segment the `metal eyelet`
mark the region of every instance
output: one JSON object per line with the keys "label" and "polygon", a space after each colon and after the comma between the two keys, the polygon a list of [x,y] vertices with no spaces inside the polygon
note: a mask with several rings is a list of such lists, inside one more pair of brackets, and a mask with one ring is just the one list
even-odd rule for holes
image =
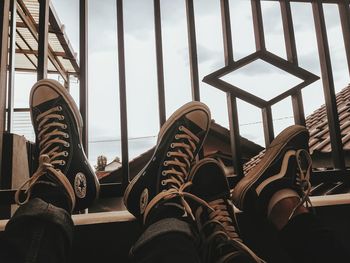
{"label": "metal eyelet", "polygon": [[57,109],[58,111],[62,111],[62,107],[60,106],[58,106]]}
{"label": "metal eyelet", "polygon": [[67,129],[69,127],[65,124],[64,123],[63,129]]}
{"label": "metal eyelet", "polygon": [[175,136],[176,141],[177,140],[179,140],[179,138],[177,134]]}
{"label": "metal eyelet", "polygon": [[69,138],[69,134],[65,133],[64,136],[64,138]]}
{"label": "metal eyelet", "polygon": [[173,148],[175,148],[175,144],[173,143],[171,143],[170,147]]}
{"label": "metal eyelet", "polygon": [[166,161],[164,161],[163,164],[164,166],[168,166],[168,162]]}
{"label": "metal eyelet", "polygon": [[65,119],[64,115],[60,115],[60,120],[64,120]]}
{"label": "metal eyelet", "polygon": [[167,154],[167,157],[171,157],[171,156],[170,152],[167,152],[166,156]]}
{"label": "metal eyelet", "polygon": [[66,163],[63,159],[60,164],[62,166],[66,164],[64,163]]}
{"label": "metal eyelet", "polygon": [[181,127],[180,125],[178,129],[181,131],[183,130],[184,126],[181,125]]}
{"label": "metal eyelet", "polygon": [[165,176],[168,174],[164,171],[162,171],[162,175]]}
{"label": "metal eyelet", "polygon": [[66,151],[64,151],[63,154],[66,158],[68,156],[68,152]]}
{"label": "metal eyelet", "polygon": [[67,141],[64,145],[66,147],[70,147],[70,145]]}
{"label": "metal eyelet", "polygon": [[162,186],[165,186],[166,184],[165,180],[162,180],[161,183]]}

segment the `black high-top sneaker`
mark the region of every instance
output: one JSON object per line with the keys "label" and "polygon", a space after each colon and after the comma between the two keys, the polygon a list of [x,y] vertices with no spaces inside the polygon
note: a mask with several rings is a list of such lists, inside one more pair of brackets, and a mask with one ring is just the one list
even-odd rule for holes
{"label": "black high-top sneaker", "polygon": [[81,140],[83,124],[82,118],[78,109],[73,99],[66,89],[57,81],[45,79],[37,82],[33,87],[30,94],[30,103],[31,117],[36,137],[36,143],[38,152],[39,165],[37,170],[34,174],[19,190],[27,186],[25,202],[20,202],[19,191],[16,193],[16,202],[20,204],[27,202],[31,194],[31,190],[40,183],[45,184],[63,186],[71,206],[71,210],[80,210],[88,207],[98,197],[99,189],[99,183],[95,174],[88,161],[83,149]]}
{"label": "black high-top sneaker", "polygon": [[309,181],[312,165],[311,159],[307,150],[308,148],[309,135],[307,130],[304,126],[293,125],[281,132],[275,139],[267,149],[263,157],[258,164],[249,171],[246,175],[236,186],[233,191],[232,196],[233,204],[243,211],[266,216],[268,213],[268,205],[271,198],[275,193],[282,189],[289,189],[296,193],[300,196],[302,204],[308,200],[308,196],[311,186]]}
{"label": "black high-top sneaker", "polygon": [[164,201],[178,197],[183,205],[187,204],[185,203],[183,191],[190,185],[187,183],[189,173],[192,163],[195,159],[208,133],[211,119],[209,108],[204,104],[199,102],[191,102],[186,104],[173,113],[162,127],[159,133],[156,147],[153,156],[147,164],[135,177],[130,183],[125,192],[124,197],[124,203],[127,208],[134,216],[139,217],[143,214],[145,219],[151,208]]}
{"label": "black high-top sneaker", "polygon": [[203,262],[208,262],[212,263],[217,262],[223,263],[234,262],[264,262],[250,249],[245,245],[239,235],[237,223],[233,206],[230,199],[230,191],[224,170],[217,160],[207,158],[196,163],[191,172],[190,179],[192,182],[191,193],[207,202],[209,207],[201,205],[197,202],[192,204],[193,207],[197,206],[195,214],[197,224],[202,241]]}

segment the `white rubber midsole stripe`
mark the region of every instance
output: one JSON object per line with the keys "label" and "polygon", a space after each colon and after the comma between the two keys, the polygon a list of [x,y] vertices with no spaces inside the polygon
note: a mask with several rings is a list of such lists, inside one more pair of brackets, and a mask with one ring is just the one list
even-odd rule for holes
{"label": "white rubber midsole stripe", "polygon": [[279,173],[275,175],[270,177],[261,183],[256,189],[256,192],[259,196],[261,192],[269,183],[270,183],[284,176],[286,172],[288,167],[289,157],[295,155],[296,151],[292,150],[291,150],[287,152],[284,157],[283,160],[280,172]]}

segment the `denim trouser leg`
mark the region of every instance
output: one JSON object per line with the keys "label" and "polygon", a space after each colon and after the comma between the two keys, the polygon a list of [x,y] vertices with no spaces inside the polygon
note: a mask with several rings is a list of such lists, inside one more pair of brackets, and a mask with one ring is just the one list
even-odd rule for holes
{"label": "denim trouser leg", "polygon": [[0,252],[1,262],[8,263],[13,262],[20,263],[25,262],[32,263],[39,263],[43,262],[48,263],[62,263],[67,262],[72,242],[73,234],[73,222],[69,213],[63,209],[51,205],[38,198],[34,198],[24,205],[19,208],[8,223],[3,237],[0,241]]}
{"label": "denim trouser leg", "polygon": [[186,263],[193,263],[200,262],[197,245],[198,245],[197,237],[195,235],[190,225],[185,222],[175,218],[166,218],[168,219],[163,219],[149,226],[141,236],[130,252],[131,262],[146,263],[179,263],[177,262]]}

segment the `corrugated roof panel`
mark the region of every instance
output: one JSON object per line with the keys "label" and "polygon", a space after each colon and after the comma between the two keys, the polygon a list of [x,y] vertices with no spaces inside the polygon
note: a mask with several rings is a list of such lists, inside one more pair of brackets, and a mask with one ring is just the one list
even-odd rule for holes
{"label": "corrugated roof panel", "polygon": [[27,28],[19,28],[17,29],[20,34],[25,40],[27,43],[31,48],[31,49],[36,50],[38,49],[38,44],[36,40],[31,33]]}
{"label": "corrugated roof panel", "polygon": [[56,71],[56,69],[50,59],[48,61],[48,70],[51,71]]}
{"label": "corrugated roof panel", "polygon": [[52,33],[49,33],[49,43],[51,47],[54,52],[64,52],[64,50],[58,39],[56,35]]}
{"label": "corrugated roof panel", "polygon": [[36,0],[23,0],[23,1],[30,12],[33,18],[38,25],[39,22],[39,2]]}
{"label": "corrugated roof panel", "polygon": [[26,69],[35,70],[36,68],[34,66],[28,59],[24,54],[18,54],[18,52],[15,56],[15,67],[18,69]]}
{"label": "corrugated roof panel", "polygon": [[59,60],[66,70],[66,71],[71,72],[69,73],[75,72],[74,68],[70,60],[68,59],[66,59],[62,57],[58,57]]}
{"label": "corrugated roof panel", "polygon": [[[49,49],[53,51],[52,55],[61,63],[62,67],[62,72],[67,72],[76,73],[80,70],[76,60],[73,56],[74,52],[65,33],[61,29],[61,24],[53,7],[50,3],[50,20],[53,24],[49,23],[53,31],[58,33],[49,33]],[[18,0],[18,10],[22,10],[28,17],[29,24],[34,20],[34,27],[38,29],[39,17],[39,2],[36,0]],[[31,31],[27,28],[17,27],[18,32],[25,40],[24,42],[17,33],[16,41],[21,49],[29,50],[31,49],[37,52],[38,48],[37,35],[37,31],[35,37],[33,36]],[[59,72],[49,60],[48,69],[51,71]],[[17,13],[16,21],[22,24],[22,27],[25,23]],[[32,65],[29,60],[28,63],[21,63],[21,66]],[[73,59],[73,62],[62,58],[65,57],[69,57]],[[32,70],[32,66],[27,69]],[[25,8],[21,8],[24,4]],[[26,55],[22,58],[25,59]]]}

